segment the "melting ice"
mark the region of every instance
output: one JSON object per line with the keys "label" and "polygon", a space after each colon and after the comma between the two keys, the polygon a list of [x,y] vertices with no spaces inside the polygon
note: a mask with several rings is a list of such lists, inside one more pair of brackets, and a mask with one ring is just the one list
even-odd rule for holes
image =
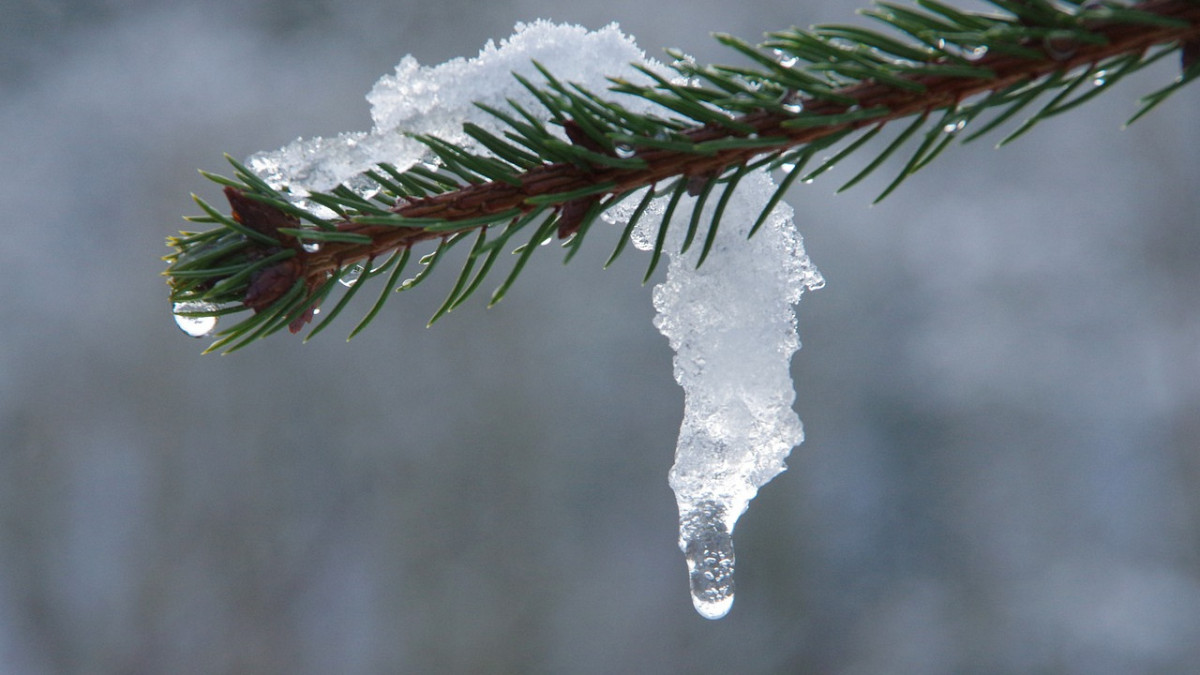
{"label": "melting ice", "polygon": [[[789,372],[790,358],[799,347],[793,308],[804,288],[819,288],[824,282],[806,256],[791,219],[792,209],[781,203],[755,237],[747,242],[748,230],[774,189],[770,176],[763,172],[744,178],[728,205],[713,249],[700,270],[695,268],[698,245],[686,255],[671,255],[666,280],[654,290],[655,322],[675,350],[674,372],[685,391],[685,412],[669,482],[676,495],[680,518],[680,547],[685,555],[694,606],[703,617],[717,619],[728,613],[734,598],[733,527],[759,488],[785,469],[784,459],[803,438],[801,423],[792,409],[794,391]],[[510,98],[529,111],[542,111],[540,104],[509,73],[516,72],[535,82],[542,81],[531,61],[547,64],[559,79],[603,92],[611,75],[642,83],[649,79],[630,65],[637,62],[672,78],[673,72],[646,57],[614,24],[595,32],[541,21],[517,26],[515,34],[497,46],[489,42],[475,59],[457,59],[432,67],[421,66],[410,56],[401,61],[394,74],[382,77],[368,96],[374,127],[370,132],[346,133],[332,139],[299,140],[280,150],[250,157],[248,165],[278,187],[289,187],[297,197],[342,183],[367,189],[356,176],[381,161],[403,168],[427,159],[424,148],[400,132],[428,133],[471,148],[474,141],[460,130],[467,120],[499,134],[505,131],[499,122],[479,110],[474,101],[505,109]],[[653,205],[635,235],[635,244],[650,249],[658,229],[652,211],[662,212],[662,203]],[[604,214],[610,220],[626,219],[639,199],[635,195],[621,203],[628,209]],[[678,224],[669,233],[667,251],[679,251],[683,234]],[[648,111],[651,103],[626,96],[621,102],[634,111]]]}
{"label": "melting ice", "polygon": [[[825,281],[806,256],[789,207],[780,203],[754,238],[746,240],[750,227],[774,191],[771,176],[762,172],[744,178],[727,208],[712,251],[701,268],[696,269],[697,247],[682,255],[671,253],[679,250],[686,230],[677,224],[668,233],[666,248],[670,259],[666,280],[654,289],[655,324],[675,349],[674,375],[686,393],[684,415],[669,481],[674,491],[680,515],[680,546],[687,560],[693,603],[700,615],[714,620],[727,614],[734,599],[734,556],[732,536],[737,521],[761,487],[786,468],[783,460],[803,438],[802,424],[792,409],[795,394],[789,368],[792,355],[800,347],[793,308],[804,290],[821,288]],[[633,240],[640,249],[652,249],[659,223],[651,220],[640,223]]]}

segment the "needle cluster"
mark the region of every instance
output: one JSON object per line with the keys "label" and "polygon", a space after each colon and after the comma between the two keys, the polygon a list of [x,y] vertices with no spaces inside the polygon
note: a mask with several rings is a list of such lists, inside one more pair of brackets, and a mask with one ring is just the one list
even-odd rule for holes
{"label": "needle cluster", "polygon": [[[883,2],[861,13],[886,25],[886,34],[856,26],[823,26],[772,32],[760,46],[723,34],[716,40],[749,59],[750,66],[702,65],[673,51],[672,76],[637,65],[647,81],[614,78],[604,92],[557,79],[550,68],[538,64],[541,82],[513,75],[540,107],[478,105],[504,129],[500,134],[468,122],[461,130],[475,142],[468,148],[425,133],[411,136],[427,149],[427,161],[403,167],[380,163],[349,186],[300,195],[268,182],[231,157],[232,177],[203,174],[224,187],[228,212],[195,198],[204,214],[187,219],[212,228],[171,237],[166,274],[176,314],[189,318],[239,315],[235,323],[215,333],[210,350],[233,351],[285,328],[313,336],[326,328],[365,285],[377,286],[377,300],[350,335],[368,325],[389,298],[424,281],[455,246],[468,248],[450,291],[431,321],[458,307],[480,288],[506,251],[517,256],[490,299],[502,299],[540,243],[559,237],[570,261],[602,214],[627,198],[639,200],[609,259],[619,257],[640,217],[655,199],[665,200],[662,233],[675,218],[687,223],[682,247],[699,246],[702,265],[719,229],[725,205],[746,176],[755,170],[780,170],[786,173],[750,232],[751,237],[795,180],[812,181],[852,154],[873,153],[869,162],[839,189],[854,186],[900,153],[907,157],[877,200],[885,197],[955,142],[968,142],[1005,126],[1004,145],[1046,119],[1068,112],[1154,62],[1174,55],[1182,64],[1179,78],[1143,98],[1132,123],[1200,74],[1200,4],[1192,0],[1153,0],[1129,5],[1103,0],[991,0],[988,12],[967,12],[934,0],[917,0],[915,7]],[[666,238],[659,236],[646,272],[648,279],[662,255]],[[334,304],[316,314],[340,282],[349,287]],[[886,142],[872,143],[894,121],[902,128]],[[412,261],[412,247],[426,241],[433,249]],[[709,199],[716,207],[700,218]],[[1023,122],[1005,125],[1024,112]]]}

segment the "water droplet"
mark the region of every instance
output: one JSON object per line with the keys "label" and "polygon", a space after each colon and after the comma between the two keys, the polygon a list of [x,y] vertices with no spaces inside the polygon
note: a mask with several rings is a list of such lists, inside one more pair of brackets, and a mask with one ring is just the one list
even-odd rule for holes
{"label": "water droplet", "polygon": [[966,119],[957,119],[945,124],[942,129],[943,133],[954,135],[962,131],[966,125]]}
{"label": "water droplet", "polygon": [[218,322],[218,316],[194,315],[199,313],[216,311],[217,306],[206,302],[181,302],[173,304],[173,311],[175,320],[180,329],[191,337],[200,338],[210,334],[215,328]]}
{"label": "water droplet", "polygon": [[344,271],[339,279],[340,283],[347,287],[351,287],[355,285],[365,271],[365,267],[361,263],[357,263],[350,266]]}
{"label": "water droplet", "polygon": [[803,103],[798,92],[790,91],[783,95],[780,101],[782,108],[787,112],[797,114],[803,111]]}
{"label": "water droplet", "polygon": [[939,39],[936,43],[936,48],[946,54],[974,61],[983,58],[988,52],[988,48],[986,45],[966,46],[955,43],[949,42],[944,39]]}
{"label": "water droplet", "polygon": [[319,251],[321,247],[320,242],[304,242],[302,245],[303,250],[307,253],[315,253]]}
{"label": "water droplet", "polygon": [[1053,59],[1059,61],[1064,61],[1074,56],[1079,46],[1079,42],[1069,35],[1051,33],[1045,36],[1043,40],[1043,47],[1047,54]]}
{"label": "water droplet", "polygon": [[1096,72],[1092,81],[1093,86],[1103,86],[1106,82],[1107,74],[1106,70],[1102,69],[1102,70]]}
{"label": "water droplet", "polygon": [[789,174],[796,169],[796,163],[785,163],[780,165],[780,169],[785,173]]}
{"label": "water droplet", "polygon": [[795,66],[798,61],[796,56],[778,49],[773,49],[772,52],[777,62],[784,68],[791,68]]}
{"label": "water droplet", "polygon": [[733,577],[735,561],[732,538],[724,519],[724,508],[713,502],[703,502],[680,518],[680,548],[684,551],[689,573],[689,581],[694,608],[703,617],[710,620],[722,618],[728,613],[733,604],[735,587]]}
{"label": "water droplet", "polygon": [[627,144],[616,144],[614,147],[614,153],[618,158],[625,159],[632,158],[636,153],[635,148]]}

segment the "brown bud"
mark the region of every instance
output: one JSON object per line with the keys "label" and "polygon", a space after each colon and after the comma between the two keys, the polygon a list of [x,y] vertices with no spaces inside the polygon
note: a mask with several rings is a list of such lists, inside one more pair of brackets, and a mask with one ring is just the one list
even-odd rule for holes
{"label": "brown bud", "polygon": [[231,207],[231,214],[234,220],[243,225],[273,238],[279,238],[278,227],[294,228],[299,226],[299,219],[274,207],[246,196],[242,191],[231,186],[226,186],[223,191]]}
{"label": "brown bud", "polygon": [[565,202],[560,209],[557,235],[559,239],[564,239],[577,232],[590,208],[599,200],[599,196],[589,196]]}
{"label": "brown bud", "polygon": [[1187,71],[1198,62],[1200,62],[1200,39],[1191,39],[1183,42],[1181,52],[1181,67],[1183,71]]}
{"label": "brown bud", "polygon": [[243,305],[254,310],[256,313],[269,306],[289,291],[303,271],[303,266],[298,258],[292,257],[258,271],[251,276],[249,286],[243,300]]}
{"label": "brown bud", "polygon": [[690,196],[697,196],[701,194],[708,183],[717,176],[717,171],[710,171],[702,173],[687,176],[686,192]]}
{"label": "brown bud", "polygon": [[314,303],[289,323],[289,331],[292,335],[298,333],[307,324],[312,320],[315,314],[318,303]]}

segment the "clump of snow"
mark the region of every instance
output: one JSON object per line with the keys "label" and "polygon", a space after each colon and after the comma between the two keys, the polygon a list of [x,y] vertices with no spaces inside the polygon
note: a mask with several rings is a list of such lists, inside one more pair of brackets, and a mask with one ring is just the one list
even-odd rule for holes
{"label": "clump of snow", "polygon": [[[803,440],[802,426],[792,407],[795,395],[789,368],[791,357],[800,346],[793,307],[805,289],[819,289],[825,282],[807,256],[793,224],[791,207],[780,203],[752,239],[746,240],[754,221],[776,187],[768,173],[759,172],[743,178],[725,211],[712,251],[698,270],[696,266],[700,246],[693,245],[686,254],[678,255],[686,229],[677,223],[668,233],[665,249],[670,259],[666,280],[654,289],[655,324],[675,349],[674,375],[685,391],[685,410],[670,480],[680,513],[680,545],[688,561],[693,598],[697,611],[707,618],[721,618],[732,606],[734,561],[732,537],[735,524],[761,486],[783,471],[789,451]],[[634,234],[634,245],[650,251],[657,237],[659,223],[652,218],[640,223]],[[661,206],[654,203],[648,213],[661,215]],[[700,222],[709,222],[712,213],[705,213]],[[676,220],[687,222],[685,210]]]}
{"label": "clump of snow", "polygon": [[[478,149],[474,140],[461,131],[463,123],[472,122],[494,133],[502,134],[505,125],[476,106],[476,102],[511,112],[507,101],[511,99],[533,114],[546,114],[538,100],[513,77],[513,72],[536,84],[544,80],[532,62],[550,65],[556,77],[601,93],[609,87],[609,76],[621,76],[633,82],[649,82],[649,78],[632,67],[634,61],[667,73],[664,66],[645,57],[632,38],[623,34],[615,23],[593,32],[576,25],[556,24],[540,20],[531,24],[518,23],[512,36],[497,45],[490,40],[474,59],[457,58],[436,66],[422,66],[411,55],[403,58],[392,74],[383,76],[367,95],[374,127],[368,132],[347,132],[331,138],[300,139],[277,151],[254,154],[246,165],[276,187],[288,187],[302,197],[305,191],[327,190],[343,182],[354,186],[354,177],[384,161],[403,169],[425,158],[428,149],[405,134],[430,134],[459,145]],[[637,98],[627,97],[631,108],[648,107]]]}
{"label": "clump of snow", "polygon": [[[745,176],[728,204],[713,248],[701,269],[696,269],[699,244],[678,255],[685,229],[677,225],[668,232],[666,247],[670,261],[666,280],[654,290],[655,324],[675,348],[674,375],[685,391],[686,403],[670,484],[676,494],[680,517],[680,545],[687,561],[694,605],[701,615],[713,619],[726,615],[734,599],[732,530],[759,488],[785,469],[784,459],[803,438],[801,423],[793,411],[794,391],[789,372],[790,358],[799,347],[793,308],[804,288],[819,288],[824,282],[806,256],[787,205],[779,204],[753,239],[747,240],[749,229],[776,187],[766,172]],[[402,169],[427,159],[427,149],[404,134],[433,134],[449,142],[480,150],[461,128],[468,121],[499,134],[504,125],[478,108],[475,102],[506,110],[510,98],[532,114],[547,115],[536,98],[511,75],[515,72],[536,83],[543,80],[531,61],[548,64],[559,79],[599,92],[607,89],[609,76],[645,83],[649,79],[630,64],[637,63],[670,77],[670,71],[646,57],[614,24],[595,32],[541,21],[517,26],[515,34],[497,46],[490,41],[475,59],[457,59],[428,68],[409,56],[402,60],[394,74],[381,78],[369,95],[373,130],[297,141],[277,151],[253,155],[246,164],[275,186],[288,189],[298,198],[342,183],[367,190],[359,174],[384,161]],[[661,199],[652,205],[634,235],[635,246],[652,249],[664,209]],[[633,195],[604,216],[614,222],[629,218],[638,198]],[[642,99],[625,96],[622,103],[636,112],[668,113]],[[711,222],[711,211],[700,222]]]}

